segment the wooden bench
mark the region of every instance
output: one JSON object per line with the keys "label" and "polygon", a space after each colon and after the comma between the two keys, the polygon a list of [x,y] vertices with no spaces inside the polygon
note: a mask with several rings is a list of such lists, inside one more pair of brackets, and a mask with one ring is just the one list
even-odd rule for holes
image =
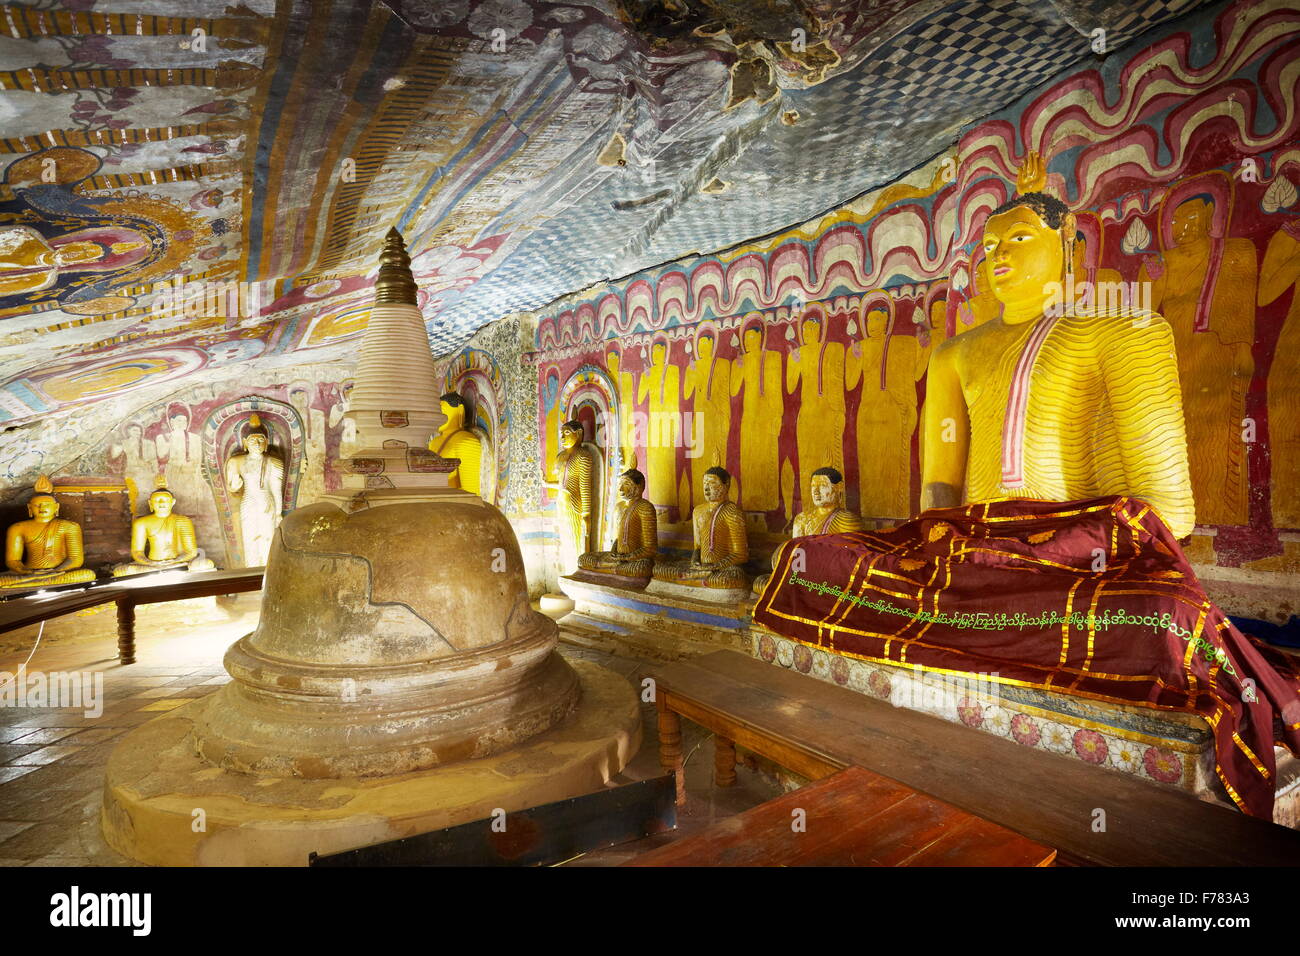
{"label": "wooden bench", "polygon": [[1070,862],[1137,866],[1300,865],[1300,833],[1167,788],[915,712],[729,651],[720,651],[694,659],[653,667],[663,766],[678,771],[682,762],[680,718],[685,717],[716,734],[716,782],[723,787],[734,782],[736,744],[816,781],[855,764],[1059,851]]}
{"label": "wooden bench", "polygon": [[860,767],[850,767],[722,822],[698,834],[678,840],[639,856],[623,865],[640,866],[1049,866],[1056,851]]}
{"label": "wooden bench", "polygon": [[111,602],[117,603],[119,659],[123,665],[135,663],[135,608],[140,605],[261,590],[265,567],[223,571],[144,574],[83,588],[17,596],[0,602],[0,633],[11,631],[55,617]]}

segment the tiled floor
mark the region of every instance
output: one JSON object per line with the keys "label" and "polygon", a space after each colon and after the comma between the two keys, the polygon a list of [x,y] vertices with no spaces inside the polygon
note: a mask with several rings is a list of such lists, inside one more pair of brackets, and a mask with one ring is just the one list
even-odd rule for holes
{"label": "tiled floor", "polygon": [[[108,848],[100,835],[99,818],[104,767],[117,739],[131,728],[189,700],[211,692],[229,679],[220,663],[227,647],[257,625],[258,594],[226,599],[206,599],[141,607],[137,614],[137,663],[126,667],[117,664],[114,606],[47,622],[26,673],[86,671],[103,675],[102,714],[88,717],[84,708],[62,709],[0,706],[0,866],[107,866],[137,865]],[[712,739],[696,726],[683,722],[688,803],[680,812],[676,833],[587,854],[569,865],[613,865],[644,849],[697,830],[780,793],[772,780],[738,767],[738,785],[723,790],[712,787]],[[654,705],[643,704],[644,745],[620,777],[623,782],[659,775]],[[39,629],[34,627],[0,636],[0,686],[32,653]],[[639,686],[642,666],[639,662],[561,644],[562,653],[606,665]]]}

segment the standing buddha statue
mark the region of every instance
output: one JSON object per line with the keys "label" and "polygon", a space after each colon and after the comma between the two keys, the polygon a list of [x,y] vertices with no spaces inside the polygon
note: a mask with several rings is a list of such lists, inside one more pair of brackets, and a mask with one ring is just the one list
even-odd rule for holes
{"label": "standing buddha statue", "polygon": [[578,566],[578,556],[596,549],[599,511],[597,476],[600,472],[600,463],[591,449],[584,446],[585,429],[581,421],[571,420],[562,425],[560,435],[562,450],[557,456],[557,465],[560,472],[560,481],[555,484],[544,482],[544,486],[560,491],[557,506],[560,528],[560,570],[562,574],[571,574]]}
{"label": "standing buddha statue", "polygon": [[83,568],[84,556],[83,538],[80,526],[71,520],[59,518],[59,503],[53,496],[52,481],[46,476],[41,476],[35,483],[35,494],[27,504],[29,519],[12,524],[6,532],[5,564],[10,574],[0,574],[0,589],[36,588],[69,584],[94,582],[96,576],[93,570]]}
{"label": "standing buddha statue", "polygon": [[269,439],[257,413],[250,415],[248,430],[244,438],[245,453],[236,453],[227,460],[225,474],[228,488],[233,495],[239,496],[239,525],[245,567],[257,567],[266,564],[275,531],[281,521],[283,506],[284,465],[279,458],[268,453]]}

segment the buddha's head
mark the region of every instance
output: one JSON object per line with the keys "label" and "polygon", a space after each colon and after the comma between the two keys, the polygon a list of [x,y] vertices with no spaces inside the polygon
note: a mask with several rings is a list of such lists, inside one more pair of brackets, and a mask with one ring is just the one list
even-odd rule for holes
{"label": "buddha's head", "polygon": [[641,497],[644,491],[645,481],[644,475],[638,469],[629,469],[620,476],[618,492],[621,499],[630,500]]}
{"label": "buddha's head", "polygon": [[466,413],[466,404],[464,400],[458,393],[450,392],[440,396],[440,410],[447,420],[439,430],[443,433],[463,429]]}
{"label": "buddha's head", "polygon": [[652,345],[651,360],[652,365],[657,366],[661,366],[665,363],[667,352],[667,343],[662,341],[657,341]]}
{"label": "buddha's head", "polygon": [[810,484],[810,489],[813,505],[818,508],[825,508],[842,507],[844,494],[842,473],[830,466],[817,469],[812,476]]}
{"label": "buddha's head", "polygon": [[712,332],[705,332],[699,336],[696,346],[697,357],[706,360],[713,356],[714,348],[714,338]]}
{"label": "buddha's head", "polygon": [[558,375],[553,369],[548,372],[546,379],[545,392],[545,403],[548,408],[553,404],[558,395],[559,386]]}
{"label": "buddha's head", "polygon": [[1074,235],[1073,254],[1071,266],[1076,280],[1086,272],[1087,264],[1087,240],[1085,235],[1082,231],[1076,230]]}
{"label": "buddha's head", "polygon": [[1007,307],[1039,307],[1052,298],[1054,288],[1058,292],[1064,274],[1065,254],[1063,235],[1074,235],[1074,217],[1060,200],[1042,193],[1028,193],[1008,201],[993,212],[985,226],[982,244],[995,297]]}
{"label": "buddha's head", "polygon": [[164,488],[160,488],[151,494],[149,498],[149,507],[151,512],[159,517],[166,518],[172,513],[175,505],[175,498],[170,491]]}
{"label": "buddha's head", "polygon": [[1174,244],[1180,246],[1193,243],[1208,237],[1214,210],[1214,199],[1208,194],[1201,193],[1181,202],[1174,210],[1171,228]]}
{"label": "buddha's head", "polygon": [[744,330],[742,344],[744,353],[756,353],[760,351],[762,347],[763,337],[763,331],[760,325],[755,324],[748,327]]}
{"label": "buddha's head", "polygon": [[612,345],[606,349],[605,359],[607,369],[613,374],[617,374],[620,367],[621,357],[621,351],[617,345]]}
{"label": "buddha's head", "polygon": [[585,429],[581,421],[571,420],[561,426],[560,438],[562,447],[566,449],[571,449],[580,444],[585,436]]}
{"label": "buddha's head", "polygon": [[703,480],[703,490],[706,501],[714,504],[725,500],[732,476],[723,468],[715,465],[706,471]]}
{"label": "buddha's head", "polygon": [[814,345],[820,343],[821,333],[821,322],[816,318],[804,318],[801,326],[802,336],[802,341],[804,345]]}
{"label": "buddha's head", "polygon": [[878,308],[869,310],[866,320],[866,337],[872,339],[881,339],[887,334],[889,317],[886,310]]}
{"label": "buddha's head", "polygon": [[47,523],[57,517],[59,510],[59,503],[52,495],[40,494],[30,499],[27,506],[29,516],[41,523]]}

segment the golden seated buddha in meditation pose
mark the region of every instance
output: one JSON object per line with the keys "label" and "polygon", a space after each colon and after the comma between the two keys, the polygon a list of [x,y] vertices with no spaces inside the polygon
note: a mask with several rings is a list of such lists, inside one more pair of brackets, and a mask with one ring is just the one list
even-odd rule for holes
{"label": "golden seated buddha in meditation pose", "polygon": [[616,508],[617,538],[611,551],[589,552],[578,556],[578,566],[581,571],[620,576],[648,581],[651,576],[658,551],[657,518],[654,506],[644,498],[645,476],[637,469],[628,469],[620,478],[618,489],[620,500]]}
{"label": "golden seated buddha in meditation pose", "polygon": [[751,582],[743,567],[749,556],[747,536],[743,512],[733,503],[726,500],[731,480],[730,474],[723,467],[715,466],[706,471],[703,480],[705,502],[694,509],[692,519],[695,550],[690,558],[677,561],[656,563],[653,574],[654,582],[703,589],[747,590]]}
{"label": "golden seated buddha in meditation pose", "polygon": [[133,562],[115,566],[112,571],[114,578],[172,568],[188,567],[190,571],[215,570],[213,562],[205,557],[199,557],[194,527],[191,518],[172,512],[177,499],[166,487],[165,480],[160,479],[148,502],[151,514],[133,519],[130,554]]}
{"label": "golden seated buddha in meditation pose", "polygon": [[[792,538],[841,533],[862,530],[863,526],[861,516],[844,508],[845,491],[842,473],[830,466],[820,468],[813,472],[810,484],[810,496],[813,506],[801,512],[793,519]],[[761,593],[771,574],[764,574],[755,579],[753,586],[754,594]],[[780,548],[772,555],[772,564],[774,571],[780,553]]]}
{"label": "golden seated buddha in meditation pose", "polygon": [[1003,306],[1002,315],[942,343],[929,362],[923,441],[922,509],[1010,498],[1070,501],[1122,494],[1150,504],[1178,539],[1192,532],[1194,517],[1178,371],[1171,328],[1159,314],[1132,309],[1085,312],[1061,301],[1062,284],[1073,258],[1069,247],[1076,230],[1073,216],[1061,201],[1038,190],[1046,180],[1041,160],[1031,151],[1019,176],[1020,194],[994,211],[986,223],[983,241],[994,293]]}
{"label": "golden seated buddha in meditation pose", "polygon": [[31,519],[13,524],[7,529],[5,565],[11,573],[0,575],[0,588],[35,588],[78,583],[93,582],[96,576],[93,570],[82,568],[84,560],[83,538],[80,526],[71,520],[58,518],[59,503],[52,495],[53,487],[49,477],[41,476],[35,483],[35,494],[26,507]]}
{"label": "golden seated buddha in meditation pose", "polygon": [[459,465],[449,478],[449,487],[458,487],[477,495],[482,495],[482,469],[484,462],[484,437],[466,424],[467,403],[458,393],[451,392],[441,396],[440,403],[441,412],[447,419],[429,445],[440,456],[459,460]]}

